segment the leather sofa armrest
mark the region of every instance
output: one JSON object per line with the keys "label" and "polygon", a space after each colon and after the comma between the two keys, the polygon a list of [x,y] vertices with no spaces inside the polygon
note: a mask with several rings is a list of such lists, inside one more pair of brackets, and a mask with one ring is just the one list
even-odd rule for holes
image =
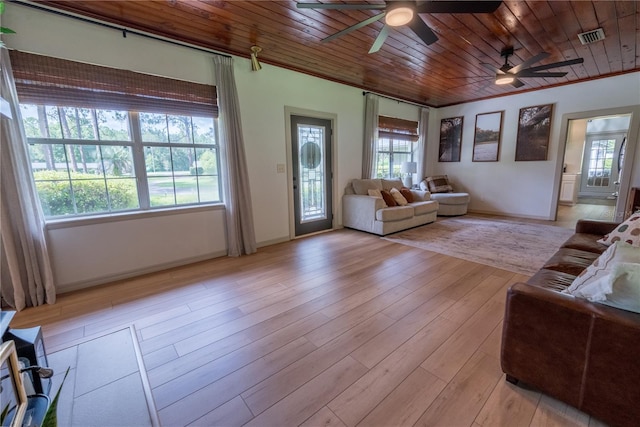
{"label": "leather sofa armrest", "polygon": [[615,222],[596,220],[590,220],[582,219],[577,222],[575,229],[576,233],[582,233],[600,235],[604,236],[614,230],[619,223]]}

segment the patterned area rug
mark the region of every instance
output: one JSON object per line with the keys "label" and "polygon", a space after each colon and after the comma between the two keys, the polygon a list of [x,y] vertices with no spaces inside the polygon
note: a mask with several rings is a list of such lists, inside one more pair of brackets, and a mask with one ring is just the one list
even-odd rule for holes
{"label": "patterned area rug", "polygon": [[527,275],[531,275],[541,268],[544,264],[574,232],[570,229],[553,226],[498,219],[486,219],[467,215],[463,217],[447,218],[440,218],[434,223],[386,236],[386,240],[435,252]]}

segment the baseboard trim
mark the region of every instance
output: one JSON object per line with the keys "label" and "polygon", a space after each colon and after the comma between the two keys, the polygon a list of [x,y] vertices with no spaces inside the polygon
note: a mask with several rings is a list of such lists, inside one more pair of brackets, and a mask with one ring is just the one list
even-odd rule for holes
{"label": "baseboard trim", "polygon": [[131,270],[121,273],[88,280],[75,282],[57,287],[56,294],[62,294],[87,288],[102,285],[120,280],[127,279],[151,273],[154,273],[173,268],[221,257],[227,256],[226,251],[217,251],[207,255],[188,258],[172,262],[155,265],[140,269]]}
{"label": "baseboard trim", "polygon": [[469,209],[468,212],[470,214],[478,214],[498,216],[513,218],[532,219],[537,220],[554,221],[551,218],[542,216],[529,215],[525,215],[512,213],[499,212],[491,211],[473,210]]}

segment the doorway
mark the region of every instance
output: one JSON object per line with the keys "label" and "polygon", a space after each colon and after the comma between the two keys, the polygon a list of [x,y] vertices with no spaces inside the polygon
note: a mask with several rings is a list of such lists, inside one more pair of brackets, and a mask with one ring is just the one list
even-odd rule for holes
{"label": "doorway", "polygon": [[333,199],[332,130],[332,121],[328,119],[291,114],[290,119],[291,151],[291,177],[293,201],[294,225],[294,233],[295,237],[332,229],[333,225]]}
{"label": "doorway", "polygon": [[626,140],[626,130],[624,133],[620,132],[614,133],[607,132],[594,134],[587,133],[584,149],[584,154],[579,194],[579,197],[597,197],[613,200],[618,197],[619,177],[622,166],[622,161],[624,150],[624,144]]}
{"label": "doorway", "polygon": [[[572,227],[579,218],[616,221],[625,208],[626,197],[620,197],[623,179],[630,180],[630,173],[624,174],[624,157],[631,120],[631,113],[626,114],[596,115],[571,119],[567,120],[567,129],[561,185],[556,218],[561,225]],[[629,188],[627,182],[624,188]]]}

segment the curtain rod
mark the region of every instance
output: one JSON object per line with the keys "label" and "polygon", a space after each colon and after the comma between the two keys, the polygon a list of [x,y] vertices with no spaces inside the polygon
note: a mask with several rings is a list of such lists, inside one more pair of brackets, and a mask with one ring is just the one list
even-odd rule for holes
{"label": "curtain rod", "polygon": [[381,97],[396,101],[418,106],[425,108],[429,108],[431,107],[427,105],[405,100],[399,98],[395,98],[390,96],[384,95],[369,91],[363,91],[363,96],[366,96],[366,94],[372,94]]}
{"label": "curtain rod", "polygon": [[195,50],[201,52],[213,54],[224,57],[232,58],[231,55],[220,53],[216,51],[187,43],[156,35],[136,30],[132,30],[125,27],[112,24],[96,19],[83,16],[75,13],[57,10],[50,7],[21,0],[11,0],[11,3],[20,5],[42,11],[78,20],[122,32],[123,38],[126,38],[127,34],[131,34],[166,43]]}

